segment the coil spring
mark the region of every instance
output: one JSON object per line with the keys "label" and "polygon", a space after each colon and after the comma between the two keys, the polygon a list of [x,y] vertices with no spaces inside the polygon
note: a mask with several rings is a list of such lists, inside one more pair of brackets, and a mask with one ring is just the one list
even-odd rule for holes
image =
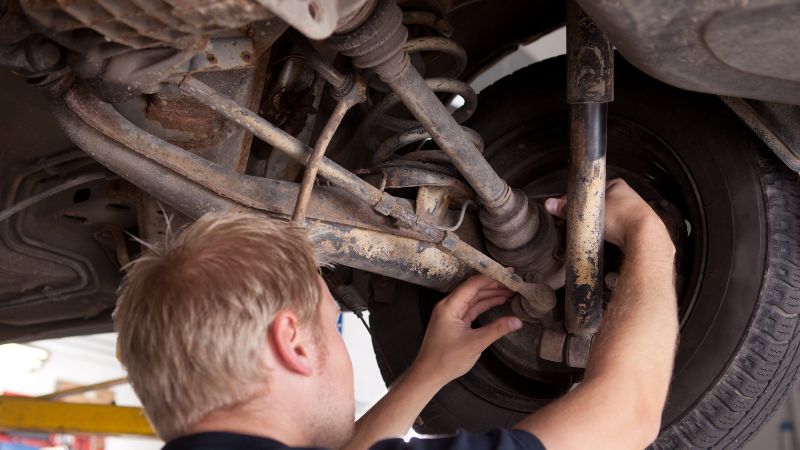
{"label": "coil spring", "polygon": [[[364,119],[364,137],[366,145],[374,152],[371,161],[373,169],[379,170],[388,163],[410,162],[412,167],[431,169],[431,165],[441,166],[439,171],[458,176],[455,171],[449,168],[449,158],[439,150],[419,150],[419,144],[431,139],[430,135],[416,120],[403,118],[390,115],[389,111],[400,103],[399,96],[390,92],[373,105]],[[475,111],[477,104],[477,93],[466,83],[458,79],[466,67],[467,57],[465,50],[456,42],[448,37],[451,32],[449,23],[430,12],[413,11],[404,13],[403,24],[426,27],[439,36],[425,36],[408,39],[404,47],[413,62],[420,53],[433,52],[445,55],[452,59],[452,64],[438,76],[426,79],[426,84],[435,92],[463,98],[463,104],[452,113],[455,120],[460,124],[469,119]],[[472,129],[462,126],[482,153],[483,142],[480,136]],[[401,156],[397,154],[398,150],[416,143],[418,148]],[[385,131],[395,132],[390,137],[380,140],[381,132],[385,137]],[[424,163],[425,167],[420,166],[411,162]]]}

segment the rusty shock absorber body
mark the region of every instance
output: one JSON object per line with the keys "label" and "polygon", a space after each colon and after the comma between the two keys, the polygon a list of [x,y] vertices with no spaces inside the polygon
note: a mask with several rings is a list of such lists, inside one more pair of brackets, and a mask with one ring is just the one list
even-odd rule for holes
{"label": "rusty shock absorber body", "polygon": [[574,0],[568,0],[567,8],[567,101],[570,105],[570,159],[568,176],[567,227],[567,256],[565,314],[565,324],[568,334],[566,362],[571,367],[585,367],[592,339],[599,327],[602,313],[603,272],[602,267],[605,206],[607,105],[613,100],[613,48],[603,34]]}

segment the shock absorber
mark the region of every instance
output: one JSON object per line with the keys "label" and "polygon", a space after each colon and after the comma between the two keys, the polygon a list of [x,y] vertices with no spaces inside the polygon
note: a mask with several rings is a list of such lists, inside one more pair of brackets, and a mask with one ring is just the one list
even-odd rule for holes
{"label": "shock absorber", "polygon": [[[474,132],[458,125],[462,115],[469,116],[474,109],[476,97],[471,89],[465,89],[453,78],[425,80],[412,63],[406,48],[407,31],[402,22],[403,13],[393,0],[378,0],[374,9],[362,24],[347,33],[332,36],[327,42],[351,59],[356,67],[372,70],[393,92],[377,105],[370,119],[384,127],[400,132],[382,143],[378,140],[369,143],[377,145],[376,160],[390,159],[397,148],[419,140],[432,139],[473,190],[481,206],[480,217],[490,254],[502,264],[515,267],[517,273],[528,276],[529,281],[546,281],[556,284],[561,265],[553,254],[559,243],[551,218],[540,204],[531,203],[522,191],[513,190],[500,178],[481,153],[481,146]],[[453,116],[435,93],[437,88],[442,92],[460,95],[466,102]],[[403,103],[417,121],[385,116],[386,110],[399,102]]]}
{"label": "shock absorber", "polygon": [[566,363],[572,367],[586,367],[593,337],[599,328],[602,314],[603,242],[605,208],[607,105],[614,99],[613,80],[614,68],[613,47],[593,21],[574,0],[568,0],[567,8],[567,101],[570,105],[570,161],[568,181],[567,224],[567,261],[565,299],[565,326],[569,334],[566,351]]}

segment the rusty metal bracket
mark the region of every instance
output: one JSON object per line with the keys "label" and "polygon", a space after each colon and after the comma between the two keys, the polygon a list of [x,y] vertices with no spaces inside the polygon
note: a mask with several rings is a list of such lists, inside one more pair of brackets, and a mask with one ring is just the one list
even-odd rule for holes
{"label": "rusty metal bracket", "polygon": [[572,367],[586,367],[592,338],[599,328],[602,312],[602,258],[605,205],[607,103],[613,101],[613,47],[592,20],[573,0],[567,3],[567,101],[570,105],[570,159],[568,175],[567,226],[567,259],[565,309],[565,325],[569,335],[566,347],[566,363]]}

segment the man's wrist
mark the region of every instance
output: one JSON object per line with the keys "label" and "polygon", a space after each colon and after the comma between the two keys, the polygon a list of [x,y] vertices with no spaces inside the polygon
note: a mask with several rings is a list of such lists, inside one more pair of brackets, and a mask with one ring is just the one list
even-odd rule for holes
{"label": "man's wrist", "polygon": [[416,360],[409,368],[404,377],[407,381],[421,389],[432,391],[432,396],[451,380],[446,377],[442,376],[441,370],[437,370],[437,368],[423,362]]}
{"label": "man's wrist", "polygon": [[667,257],[674,257],[675,252],[675,248],[671,238],[662,220],[653,212],[649,214],[644,215],[632,225],[626,237],[623,250],[626,255],[639,249],[646,248],[648,252],[657,255],[663,255]]}

